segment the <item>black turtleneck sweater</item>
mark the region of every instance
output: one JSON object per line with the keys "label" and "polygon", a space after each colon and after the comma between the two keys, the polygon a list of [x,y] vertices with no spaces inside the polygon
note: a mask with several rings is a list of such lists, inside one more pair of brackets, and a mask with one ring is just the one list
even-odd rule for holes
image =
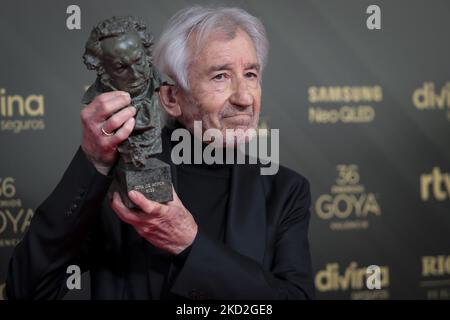
{"label": "black turtleneck sweater", "polygon": [[[194,164],[194,138],[191,133],[191,153],[192,159],[191,164],[180,164],[176,166],[177,170],[177,182],[178,188],[177,193],[184,206],[193,216],[198,226],[198,231],[204,233],[212,239],[222,242],[224,240],[225,222],[228,205],[230,180],[231,180],[231,164],[213,164],[209,165],[204,163],[200,164]],[[189,254],[191,247],[189,247],[175,257],[174,262],[181,268]],[[202,152],[206,146],[206,144],[202,144]],[[223,162],[225,162],[225,149],[223,149],[224,157]],[[173,147],[178,142],[171,142]]]}
{"label": "black turtleneck sweater", "polygon": [[210,165],[204,164],[182,164],[177,166],[178,191],[178,195],[185,206],[193,216],[200,230],[206,234],[211,238],[221,241],[223,240],[223,232],[228,201],[229,187],[230,169],[229,165],[214,164]]}

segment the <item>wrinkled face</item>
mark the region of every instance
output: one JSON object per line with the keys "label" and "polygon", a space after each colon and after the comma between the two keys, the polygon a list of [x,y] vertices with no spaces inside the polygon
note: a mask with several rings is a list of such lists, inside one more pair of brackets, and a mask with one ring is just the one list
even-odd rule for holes
{"label": "wrinkled face", "polygon": [[111,83],[116,89],[129,92],[131,96],[136,96],[143,92],[147,89],[150,76],[150,68],[147,61],[147,57],[139,37],[136,32],[130,32],[117,37],[113,37],[102,40],[101,44],[103,55],[101,58],[103,67],[110,78]]}
{"label": "wrinkled face", "polygon": [[260,75],[260,68],[253,43],[249,36],[241,30],[237,30],[235,37],[231,39],[219,34],[214,34],[207,39],[204,46],[191,62],[188,68],[189,92],[182,91],[179,95],[181,97],[180,104],[182,115],[177,119],[182,123],[192,132],[194,120],[202,120],[203,130],[214,128],[218,129],[225,135],[226,129],[241,129],[245,132],[250,128],[256,129],[259,120],[261,96]]}

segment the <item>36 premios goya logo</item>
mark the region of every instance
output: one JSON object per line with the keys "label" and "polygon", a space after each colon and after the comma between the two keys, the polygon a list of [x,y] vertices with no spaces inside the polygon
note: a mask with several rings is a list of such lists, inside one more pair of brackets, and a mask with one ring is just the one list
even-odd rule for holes
{"label": "36 premios goya logo", "polygon": [[330,187],[330,193],[322,194],[316,199],[314,207],[315,212],[319,218],[329,223],[330,230],[368,229],[369,225],[369,218],[373,216],[377,217],[381,215],[381,211],[377,195],[373,192],[367,191],[365,187],[361,182],[359,170],[358,166],[354,164],[341,164],[337,166],[337,174],[336,183]]}
{"label": "36 premios goya logo", "polygon": [[32,209],[24,207],[21,199],[16,196],[16,187],[14,178],[10,177],[0,177],[0,248],[5,247],[15,247],[22,238],[30,223],[32,217],[34,213]]}

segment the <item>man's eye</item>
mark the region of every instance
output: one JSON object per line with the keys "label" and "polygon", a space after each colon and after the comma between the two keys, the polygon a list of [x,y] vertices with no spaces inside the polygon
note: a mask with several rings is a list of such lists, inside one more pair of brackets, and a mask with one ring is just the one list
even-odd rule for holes
{"label": "man's eye", "polygon": [[252,72],[248,72],[245,74],[247,78],[257,78],[258,76],[256,73]]}
{"label": "man's eye", "polygon": [[225,79],[226,77],[226,73],[221,73],[216,75],[212,78],[215,80],[216,80],[220,81]]}

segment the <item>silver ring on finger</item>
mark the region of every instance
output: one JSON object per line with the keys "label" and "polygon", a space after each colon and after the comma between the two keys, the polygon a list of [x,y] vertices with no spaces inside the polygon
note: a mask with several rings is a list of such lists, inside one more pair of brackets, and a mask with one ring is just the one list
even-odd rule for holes
{"label": "silver ring on finger", "polygon": [[114,135],[114,132],[110,133],[106,132],[102,126],[101,129],[101,130],[103,134],[107,136],[111,136]]}

